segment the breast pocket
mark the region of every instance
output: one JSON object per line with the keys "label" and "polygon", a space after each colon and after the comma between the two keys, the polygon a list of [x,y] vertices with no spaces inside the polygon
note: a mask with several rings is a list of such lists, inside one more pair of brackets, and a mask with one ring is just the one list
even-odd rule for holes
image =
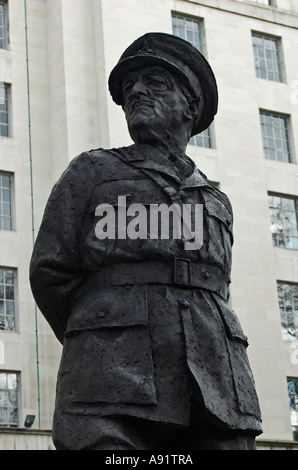
{"label": "breast pocket", "polygon": [[156,403],[153,367],[150,340],[148,328],[148,311],[146,286],[127,288],[124,287],[103,289],[85,298],[76,308],[68,323],[58,381],[58,395],[60,399],[77,403],[107,403],[111,404],[122,403],[139,405]]}
{"label": "breast pocket", "polygon": [[204,223],[204,243],[207,248],[209,256],[216,264],[223,265],[224,269],[229,269],[231,262],[231,250],[233,242],[232,225],[232,214],[224,204],[212,194],[204,194],[204,212],[205,216]]}
{"label": "breast pocket", "polygon": [[232,229],[232,215],[228,209],[223,202],[222,202],[214,196],[210,194],[206,195],[204,195],[205,205],[205,207],[209,216],[214,218],[221,222],[226,228],[229,231],[233,230]]}

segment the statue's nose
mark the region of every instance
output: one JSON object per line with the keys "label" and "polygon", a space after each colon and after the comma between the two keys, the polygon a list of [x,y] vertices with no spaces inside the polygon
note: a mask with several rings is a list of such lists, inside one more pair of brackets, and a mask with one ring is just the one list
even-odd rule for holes
{"label": "statue's nose", "polygon": [[135,82],[131,90],[131,93],[135,95],[139,95],[142,94],[146,95],[148,92],[148,90],[146,86],[143,82],[142,80],[139,80]]}

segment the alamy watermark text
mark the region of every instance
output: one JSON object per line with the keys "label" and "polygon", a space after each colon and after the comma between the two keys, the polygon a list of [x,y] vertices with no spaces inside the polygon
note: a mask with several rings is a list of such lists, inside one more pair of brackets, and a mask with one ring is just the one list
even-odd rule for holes
{"label": "alamy watermark text", "polygon": [[166,203],[145,205],[138,203],[127,205],[127,200],[126,196],[118,196],[118,203],[116,207],[110,204],[101,204],[96,207],[95,216],[102,218],[96,223],[95,230],[96,237],[101,240],[106,239],[129,239],[133,240],[140,239],[181,239],[185,240],[184,245],[185,250],[197,250],[201,248],[203,243],[203,204],[184,204],[180,205],[175,203],[169,206]]}

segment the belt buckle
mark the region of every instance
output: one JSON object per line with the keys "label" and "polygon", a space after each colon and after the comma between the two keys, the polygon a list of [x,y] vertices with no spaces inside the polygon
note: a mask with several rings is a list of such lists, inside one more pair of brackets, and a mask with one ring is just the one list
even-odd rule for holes
{"label": "belt buckle", "polygon": [[189,259],[181,258],[175,258],[174,263],[174,283],[175,285],[186,286],[191,286],[191,262]]}

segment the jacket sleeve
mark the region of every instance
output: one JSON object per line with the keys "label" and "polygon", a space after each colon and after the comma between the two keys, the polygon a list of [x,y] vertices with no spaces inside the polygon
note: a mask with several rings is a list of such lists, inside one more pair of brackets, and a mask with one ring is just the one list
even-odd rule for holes
{"label": "jacket sleeve", "polygon": [[78,289],[84,280],[84,274],[81,267],[80,244],[80,234],[89,205],[92,191],[92,183],[94,171],[94,164],[90,153],[83,153],[72,161],[54,187],[48,200],[41,225],[36,239],[30,264],[30,278],[31,288],[38,307],[50,325],[59,341],[62,343],[68,317]]}

